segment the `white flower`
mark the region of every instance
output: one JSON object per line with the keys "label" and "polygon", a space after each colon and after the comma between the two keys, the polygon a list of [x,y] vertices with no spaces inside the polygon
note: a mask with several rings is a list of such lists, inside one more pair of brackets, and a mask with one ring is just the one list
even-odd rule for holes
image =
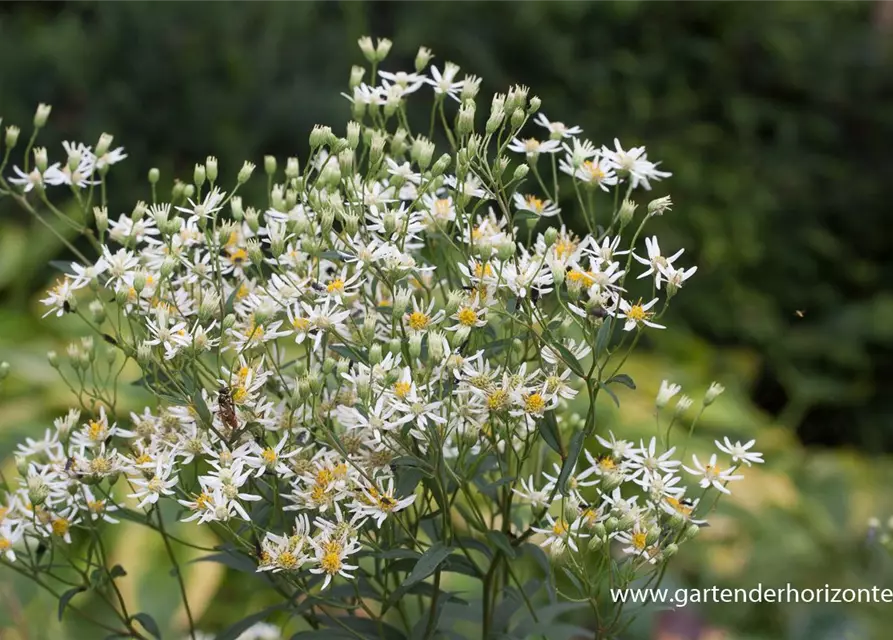
{"label": "white flower", "polygon": [[722,470],[717,463],[717,458],[716,454],[712,454],[707,465],[702,465],[696,455],[692,456],[694,468],[682,467],[690,474],[701,477],[699,484],[702,488],[707,488],[711,486],[723,493],[728,494],[732,493],[724,485],[730,481],[739,480],[744,477],[740,475],[733,475],[736,468]]}
{"label": "white flower", "polygon": [[645,304],[640,303],[632,304],[621,298],[619,302],[620,310],[617,314],[617,317],[627,319],[622,330],[629,331],[643,325],[653,328],[662,329],[667,327],[653,322],[649,319],[655,314],[649,310],[658,302],[657,297]]}
{"label": "white flower", "polygon": [[561,149],[561,141],[552,139],[544,141],[540,141],[534,138],[522,139],[515,137],[508,146],[508,149],[517,153],[523,153],[529,158],[534,159],[541,153],[547,153],[551,154],[556,153]]}
{"label": "white flower", "polygon": [[732,444],[728,437],[724,437],[724,444],[717,441],[714,441],[718,449],[723,452],[730,455],[734,463],[743,462],[750,467],[754,463],[763,463],[762,453],[749,451],[755,443],[754,438],[743,445],[739,440]]}
{"label": "white flower", "polygon": [[559,555],[564,551],[566,547],[570,547],[574,552],[578,552],[579,548],[577,544],[578,539],[589,537],[589,534],[580,532],[580,526],[584,522],[584,518],[577,518],[570,524],[562,517],[557,520],[547,513],[548,528],[531,527],[533,531],[546,535],[545,539],[540,544],[541,547],[549,546],[550,552],[554,555]]}
{"label": "white flower", "polygon": [[641,257],[634,253],[633,256],[638,262],[649,267],[647,271],[638,276],[638,280],[653,274],[655,282],[656,289],[660,290],[661,283],[664,275],[662,270],[672,266],[673,262],[684,253],[684,248],[669,257],[662,256],[657,237],[653,236],[645,240],[647,252],[647,258]]}
{"label": "white flower", "polygon": [[724,386],[716,382],[712,382],[705,394],[704,405],[707,406],[713,403],[718,396],[722,394],[725,390]]}
{"label": "white flower", "polygon": [[633,189],[637,188],[640,183],[646,190],[650,190],[650,180],[659,180],[671,176],[669,172],[660,171],[656,168],[659,163],[649,162],[644,147],[635,147],[625,150],[621,147],[619,140],[615,138],[615,146],[613,150],[603,146],[600,154],[620,172],[628,174]]}
{"label": "white flower", "polygon": [[529,211],[539,217],[552,217],[557,215],[562,210],[550,200],[544,200],[532,195],[525,195],[515,192],[513,196],[515,206],[518,210],[525,211]]}
{"label": "white flower", "polygon": [[554,140],[559,140],[562,138],[569,138],[582,133],[582,129],[578,126],[567,127],[564,123],[556,121],[552,122],[541,112],[536,115],[534,122],[547,129],[550,133],[550,137]]}
{"label": "white flower", "polygon": [[656,399],[655,403],[658,409],[664,408],[672,398],[680,392],[682,387],[678,384],[670,383],[666,380],[662,380]]}

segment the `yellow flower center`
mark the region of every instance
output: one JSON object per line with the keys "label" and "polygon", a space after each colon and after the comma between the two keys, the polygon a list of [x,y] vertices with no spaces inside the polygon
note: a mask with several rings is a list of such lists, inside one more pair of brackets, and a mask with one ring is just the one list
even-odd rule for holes
{"label": "yellow flower center", "polygon": [[415,311],[409,315],[409,323],[411,328],[418,331],[426,328],[430,322],[430,317],[426,314],[420,311]]}
{"label": "yellow flower center", "polygon": [[298,564],[298,559],[295,555],[288,551],[283,551],[278,557],[277,561],[279,566],[286,570],[290,570],[296,568]]}
{"label": "yellow flower center", "polygon": [[460,324],[467,326],[474,326],[478,319],[476,311],[470,307],[462,307],[457,314],[457,318]]}
{"label": "yellow flower center", "polygon": [[195,502],[195,510],[205,510],[209,508],[211,504],[211,498],[207,493],[203,492],[197,496]]}
{"label": "yellow flower center", "polygon": [[541,213],[544,209],[544,202],[539,198],[532,195],[528,195],[524,197],[528,206],[528,207],[536,212]]}
{"label": "yellow flower center", "polygon": [[576,248],[576,243],[571,240],[566,238],[558,239],[554,245],[554,249],[557,257],[562,258],[572,255]]}
{"label": "yellow flower center", "polygon": [[292,322],[293,328],[298,331],[306,331],[310,325],[310,321],[306,318],[300,317],[296,317]]}
{"label": "yellow flower center", "polygon": [[508,399],[508,395],[506,391],[501,389],[497,389],[488,394],[487,403],[490,410],[498,410],[503,408]]}
{"label": "yellow flower center", "polygon": [[333,293],[337,292],[340,293],[344,291],[345,287],[345,283],[343,279],[338,278],[330,282],[327,286],[327,290],[329,293]]}
{"label": "yellow flower center", "polygon": [[526,153],[538,153],[540,146],[540,142],[532,137],[528,139],[524,140],[524,145]]}
{"label": "yellow flower center", "polygon": [[638,323],[642,322],[648,318],[651,314],[645,310],[641,304],[636,304],[631,306],[627,313],[627,317],[633,320]]}
{"label": "yellow flower center", "polygon": [[608,456],[602,456],[598,462],[599,466],[603,471],[607,471],[612,470],[616,467],[616,464],[612,457]]}
{"label": "yellow flower center", "polygon": [[637,550],[641,550],[645,549],[646,545],[647,536],[645,532],[635,532],[632,536],[632,544]]}
{"label": "yellow flower center", "polygon": [[246,400],[248,396],[248,392],[246,388],[242,386],[238,386],[231,391],[231,398],[235,404],[241,404]]}
{"label": "yellow flower center", "polygon": [[325,554],[320,562],[320,565],[323,570],[330,575],[334,575],[340,571],[342,567],[342,562],[339,554],[330,552]]}
{"label": "yellow flower center", "polygon": [[681,501],[674,497],[671,496],[666,498],[667,503],[676,511],[681,514],[685,516],[690,516],[692,512],[692,507],[685,505]]}
{"label": "yellow flower center", "polygon": [[572,270],[567,273],[566,277],[569,282],[583,286],[590,286],[594,281],[593,277],[591,272],[586,272],[578,270]]}
{"label": "yellow flower center", "polygon": [[330,469],[325,468],[318,470],[315,480],[316,485],[324,487],[333,481],[334,477],[333,473]]}
{"label": "yellow flower center", "polygon": [[565,535],[568,531],[567,523],[563,520],[557,520],[554,524],[552,528],[554,535],[559,536]]}
{"label": "yellow flower center", "polygon": [[102,512],[105,508],[105,500],[95,500],[93,501],[88,501],[87,505],[90,511],[97,514]]}
{"label": "yellow flower center", "polygon": [[395,395],[399,398],[403,399],[407,396],[411,389],[411,383],[404,381],[399,381],[394,384],[394,389]]}
{"label": "yellow flower center", "polygon": [[278,457],[275,451],[271,448],[266,448],[262,453],[262,457],[266,465],[272,465],[276,462]]}
{"label": "yellow flower center", "polygon": [[101,457],[97,457],[90,461],[90,469],[92,473],[97,474],[104,474],[109,472],[111,468],[111,463],[107,458]]}
{"label": "yellow flower center", "polygon": [[61,537],[68,533],[70,526],[70,524],[68,520],[64,518],[60,518],[53,520],[51,527],[54,534]]}
{"label": "yellow flower center", "polygon": [[379,508],[383,511],[388,512],[392,511],[397,505],[397,501],[393,497],[386,495],[381,495],[377,500]]}
{"label": "yellow flower center", "polygon": [[248,260],[248,255],[246,250],[242,248],[238,248],[230,253],[229,260],[235,265],[240,265]]}
{"label": "yellow flower center", "polygon": [[88,436],[91,440],[96,441],[104,439],[105,430],[105,426],[101,422],[97,421],[90,421],[88,427]]}
{"label": "yellow flower center", "polygon": [[597,162],[588,161],[584,161],[583,168],[589,173],[591,180],[595,181],[599,181],[604,179],[605,175],[604,171],[600,167]]}
{"label": "yellow flower center", "polygon": [[478,278],[488,277],[493,275],[493,270],[491,264],[488,262],[481,264],[475,264],[474,271],[475,276]]}
{"label": "yellow flower center", "polygon": [[528,413],[540,413],[544,410],[546,403],[542,396],[538,393],[528,394],[524,399],[524,410]]}

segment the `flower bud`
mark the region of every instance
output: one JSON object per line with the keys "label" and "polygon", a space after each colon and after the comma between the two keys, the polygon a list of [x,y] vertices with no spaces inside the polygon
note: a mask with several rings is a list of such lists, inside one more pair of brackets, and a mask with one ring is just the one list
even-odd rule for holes
{"label": "flower bud", "polygon": [[39,129],[45,126],[52,109],[51,105],[40,103],[37,108],[33,120],[33,124],[35,128]]}
{"label": "flower bud", "polygon": [[525,113],[522,109],[517,109],[511,114],[510,124],[513,129],[518,129],[522,126],[525,121],[527,117]]}
{"label": "flower bud", "polygon": [[358,44],[361,51],[364,56],[368,61],[373,63],[377,61],[375,48],[372,41],[371,37],[367,36],[364,36],[358,39]]}
{"label": "flower bud", "polygon": [[100,300],[95,299],[87,306],[94,324],[101,325],[106,319],[106,311],[104,306]]}
{"label": "flower bud", "polygon": [[97,157],[101,157],[107,154],[114,139],[112,135],[107,133],[102,133],[98,141],[94,152]]}
{"label": "flower bud", "polygon": [[459,109],[457,117],[456,130],[460,136],[466,136],[474,131],[475,103],[472,101],[466,101]]}
{"label": "flower bud", "polygon": [[349,371],[350,365],[350,360],[342,358],[337,361],[336,366],[336,372],[339,377],[340,378]]}
{"label": "flower bud", "polygon": [[449,167],[451,163],[452,159],[448,153],[444,153],[435,163],[431,170],[432,175],[436,177],[442,175]]}
{"label": "flower bud", "polygon": [[37,147],[33,149],[34,160],[36,168],[42,173],[46,171],[48,164],[48,158],[47,151],[45,147]]}
{"label": "flower bud", "polygon": [[264,158],[264,171],[268,176],[272,176],[276,172],[277,166],[277,162],[275,156],[270,155],[266,155]]}
{"label": "flower bud", "polygon": [[153,167],[149,169],[148,176],[148,180],[150,184],[154,185],[159,181],[160,177],[160,172],[158,168]]}
{"label": "flower bud", "polygon": [[617,526],[617,530],[622,531],[626,531],[632,529],[636,522],[636,519],[634,515],[630,513],[626,513],[619,520]]}
{"label": "flower bud", "polygon": [[633,218],[638,205],[629,199],[624,199],[619,211],[618,218],[622,230]]}
{"label": "flower bud", "polygon": [[200,188],[204,183],[206,179],[206,169],[204,165],[196,163],[194,169],[193,181],[196,186]]}
{"label": "flower bud", "polygon": [[352,90],[361,84],[363,77],[365,73],[365,68],[355,65],[351,69],[349,80],[349,88]]}
{"label": "flower bud", "polygon": [[207,179],[213,184],[217,180],[218,174],[218,161],[216,157],[212,156],[208,156],[205,163],[205,167]]}
{"label": "flower bud", "polygon": [[518,181],[523,180],[529,172],[529,166],[526,164],[522,164],[517,166],[513,173],[512,181]]}
{"label": "flower bud", "polygon": [[431,51],[422,45],[419,49],[415,58],[414,65],[416,73],[421,73],[427,66],[432,58],[434,57]]}
{"label": "flower bud", "polygon": [[372,366],[379,364],[382,360],[382,349],[381,344],[375,343],[370,347],[368,356],[369,362]]}
{"label": "flower bud", "polygon": [[553,246],[557,239],[558,235],[558,230],[554,227],[549,227],[544,234],[544,238],[545,244],[547,248]]}
{"label": "flower bud", "polygon": [[597,536],[593,535],[589,541],[587,546],[589,551],[596,551],[602,547],[605,543],[604,538]]}
{"label": "flower bud", "polygon": [[108,212],[106,207],[94,206],[93,211],[94,218],[96,227],[100,234],[101,235],[107,231],[108,227]]}
{"label": "flower bud", "polygon": [[6,128],[6,132],[5,141],[6,145],[10,150],[16,146],[20,133],[20,130],[17,126],[11,125]]}
{"label": "flower bud", "polygon": [[718,396],[722,394],[726,389],[720,384],[716,382],[712,382],[705,394],[703,402],[704,406],[708,406],[714,402]]}
{"label": "flower bud", "polygon": [[619,524],[619,520],[615,517],[611,516],[606,519],[604,523],[605,528],[608,533],[613,533],[618,530]]}
{"label": "flower bud", "polygon": [[122,288],[117,290],[115,294],[116,303],[120,306],[123,306],[128,303],[129,299],[128,291]]}
{"label": "flower bud", "polygon": [[52,350],[47,352],[47,359],[51,367],[55,368],[59,368],[59,361],[58,354]]}
{"label": "flower bud", "polygon": [[239,185],[243,184],[249,180],[256,166],[252,162],[245,161],[237,176],[237,181]]}
{"label": "flower bud", "polygon": [[672,206],[671,196],[666,196],[651,201],[648,205],[648,214],[654,216],[662,215],[665,211],[669,211]]}
{"label": "flower bud", "polygon": [[257,232],[260,227],[259,219],[259,215],[257,211],[252,207],[250,207],[246,210],[244,220],[248,225],[252,232]]}
{"label": "flower bud", "polygon": [[494,109],[487,121],[485,128],[486,134],[493,134],[499,129],[503,122],[505,117],[505,110],[501,109]]}
{"label": "flower bud", "polygon": [[412,358],[418,358],[421,353],[422,337],[423,337],[421,333],[415,333],[410,336],[409,343],[409,353]]}
{"label": "flower bud", "polygon": [[383,61],[387,56],[391,49],[392,45],[392,41],[386,38],[379,38],[377,44],[375,54],[377,62]]}
{"label": "flower bud", "polygon": [[683,543],[693,538],[699,533],[700,527],[694,524],[690,524],[685,530],[681,536],[679,542]]}
{"label": "flower bud", "polygon": [[10,364],[5,361],[0,362],[0,381],[4,380],[8,377],[10,370]]}
{"label": "flower bud", "polygon": [[236,319],[234,314],[230,313],[223,318],[222,324],[222,330],[227,331],[233,327],[235,323]]}

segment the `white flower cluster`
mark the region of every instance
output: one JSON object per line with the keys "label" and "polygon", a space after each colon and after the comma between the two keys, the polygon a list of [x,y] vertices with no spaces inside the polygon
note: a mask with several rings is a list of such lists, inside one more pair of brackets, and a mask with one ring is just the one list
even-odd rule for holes
{"label": "white flower cluster", "polygon": [[[595,549],[615,538],[628,553],[654,564],[695,532],[700,498],[689,498],[668,436],[638,444],[595,434],[595,402],[601,389],[609,389],[632,346],[624,334],[665,328],[656,321],[695,268],[675,266],[683,250],[664,257],[656,237],[647,237],[642,254],[636,244],[648,219],[671,209],[669,197],[650,201],[631,239],[621,235],[637,215],[632,193],[668,176],[640,147],[595,147],[581,132],[537,113],[540,101],[520,85],[494,97],[483,133],[475,132],[475,99],[481,81],[450,63],[423,74],[431,55],[422,49],[414,72],[379,72],[367,86],[361,69],[352,73],[353,120],[339,138],[327,127],[314,128],[307,162],[289,158],[283,172],[271,156],[263,164],[271,185],[264,206],[251,205],[238,192],[255,167],[246,162],[232,190],[223,189],[214,157],[196,167],[193,185],[176,184],[171,202],[141,203],[112,221],[102,203],[92,210],[102,253],[93,263],[75,263],[43,300],[52,314],[77,313],[144,372],[142,383],[160,402],[117,426],[114,397],[98,390],[101,347],[91,339],[72,345],[68,354],[83,411],[72,410],[39,440],[28,440],[18,448],[21,487],[11,492],[0,517],[0,548],[10,560],[23,535],[69,541],[72,529],[115,520],[116,509],[150,509],[165,497],[178,501],[185,521],[256,534],[258,571],[321,574],[324,587],[335,576],[352,577],[364,550],[374,552],[391,540],[380,532],[416,532],[418,519],[445,504],[474,501],[473,483],[481,478],[501,485],[501,504],[481,504],[471,514],[527,508],[529,527],[508,533],[521,540],[539,533],[553,552]],[[67,163],[48,165],[45,150],[36,148],[34,170],[14,168],[18,193],[61,183],[85,192],[125,155],[104,138],[96,148],[66,143]],[[428,85],[434,92],[431,120],[441,119],[452,150],[435,159],[433,136],[410,134],[405,100]],[[759,455],[727,440],[718,447],[733,461],[684,467],[704,487],[726,492],[738,463],[761,462]],[[601,190],[615,192],[616,209],[598,221],[593,200]],[[576,217],[563,220],[558,180],[571,188]],[[390,46],[362,41],[364,54],[377,65]],[[627,291],[634,280],[648,278],[648,302]],[[540,159],[559,154],[548,181],[540,177]],[[545,131],[543,141],[521,134],[531,119]],[[607,452],[594,454],[582,447],[585,436],[594,436]],[[459,104],[452,128],[445,111],[447,95]],[[591,230],[580,238],[567,224],[579,219]],[[422,552],[429,543],[417,538],[402,543]],[[543,468],[552,447],[563,460]],[[427,481],[406,482],[408,468]],[[643,268],[627,282],[633,261]],[[662,389],[664,405],[677,390]],[[111,355],[109,371],[124,366]],[[570,417],[582,405],[588,418]]]}

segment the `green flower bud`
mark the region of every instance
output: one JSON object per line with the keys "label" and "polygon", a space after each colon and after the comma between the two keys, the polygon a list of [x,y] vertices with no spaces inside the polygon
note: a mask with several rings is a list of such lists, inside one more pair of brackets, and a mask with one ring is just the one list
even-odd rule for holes
{"label": "green flower bud", "polygon": [[421,73],[428,65],[433,57],[432,51],[425,47],[420,47],[415,58],[414,65],[416,73]]}
{"label": "green flower bud", "polygon": [[225,316],[222,322],[222,328],[225,332],[229,330],[234,326],[236,319],[234,314],[230,313]]}
{"label": "green flower bud", "polygon": [[52,109],[53,106],[42,103],[40,103],[37,108],[33,120],[33,124],[36,129],[44,128]]}
{"label": "green flower bud", "polygon": [[245,161],[237,176],[237,181],[239,185],[243,184],[249,180],[256,166],[252,162]]}
{"label": "green flower bud", "polygon": [[6,128],[5,143],[10,150],[16,146],[20,134],[20,130],[17,126],[11,125]]}
{"label": "green flower bud", "polygon": [[368,356],[370,364],[374,366],[378,364],[382,361],[382,349],[380,344],[376,343],[371,346],[369,350],[369,356]]}
{"label": "green flower bud", "polygon": [[148,180],[150,184],[154,185],[159,181],[160,177],[160,172],[158,168],[153,167],[149,169],[148,176]]}
{"label": "green flower bud", "polygon": [[275,157],[271,155],[265,155],[264,158],[264,170],[267,175],[271,176],[276,173],[277,166],[277,162]]}
{"label": "green flower bud", "polygon": [[213,184],[217,180],[218,174],[218,161],[216,157],[212,156],[208,156],[206,159],[205,167],[207,179]]}
{"label": "green flower bud", "polygon": [[522,164],[517,166],[513,174],[512,181],[518,181],[522,180],[526,177],[529,172],[530,168],[527,164]]}

